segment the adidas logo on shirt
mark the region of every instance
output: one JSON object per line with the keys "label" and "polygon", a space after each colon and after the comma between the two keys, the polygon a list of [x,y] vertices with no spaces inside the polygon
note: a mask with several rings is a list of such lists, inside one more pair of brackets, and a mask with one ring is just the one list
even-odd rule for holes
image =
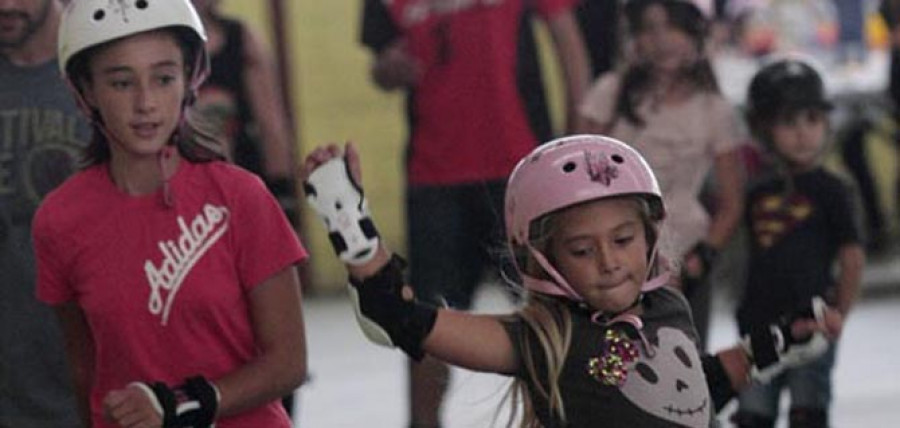
{"label": "adidas logo on shirt", "polygon": [[147,309],[153,314],[161,316],[161,324],[166,325],[171,307],[183,281],[206,252],[227,230],[228,208],[207,204],[189,224],[181,215],[176,218],[181,233],[176,239],[157,242],[163,258],[157,267],[151,259],[145,262],[144,268],[151,290]]}

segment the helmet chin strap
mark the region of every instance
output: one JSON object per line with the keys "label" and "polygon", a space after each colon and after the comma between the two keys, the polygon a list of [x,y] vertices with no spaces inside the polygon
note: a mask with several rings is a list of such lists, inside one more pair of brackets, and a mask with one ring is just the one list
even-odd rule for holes
{"label": "helmet chin strap", "polygon": [[563,277],[552,265],[540,251],[533,247],[530,243],[525,243],[530,253],[547,274],[549,274],[563,292],[564,295],[575,301],[580,302],[584,300],[568,283]]}
{"label": "helmet chin strap", "polygon": [[162,177],[163,197],[163,203],[168,208],[174,208],[174,201],[171,190],[170,180],[174,172],[171,167],[171,161],[176,149],[173,145],[167,144],[157,155],[158,162]]}
{"label": "helmet chin strap", "polygon": [[[632,303],[623,309],[612,313],[607,313],[601,310],[594,311],[591,317],[592,321],[601,324],[611,324],[617,322],[626,322],[633,325],[639,332],[643,325],[639,317],[627,312],[636,307],[641,303],[645,292],[655,289],[668,283],[670,275],[667,265],[661,267],[665,270],[652,278],[650,276],[656,263],[666,261],[658,253],[658,245],[655,244],[649,257],[648,268],[640,291]],[[556,270],[545,256],[530,244],[526,244],[531,255],[554,281],[564,296],[574,301],[585,304],[584,298],[574,290],[560,273]]]}

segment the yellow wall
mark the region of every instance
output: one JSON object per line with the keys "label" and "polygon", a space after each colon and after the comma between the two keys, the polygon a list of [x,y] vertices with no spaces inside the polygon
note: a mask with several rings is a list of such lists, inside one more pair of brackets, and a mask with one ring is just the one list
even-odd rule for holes
{"label": "yellow wall", "polygon": [[[313,146],[328,142],[355,141],[362,152],[364,181],[374,216],[389,246],[402,251],[404,243],[402,235],[402,178],[399,173],[405,129],[403,125],[403,98],[398,94],[387,94],[376,91],[367,78],[369,58],[357,41],[361,0],[308,1],[285,1],[287,10],[288,38],[292,48],[293,92],[291,96],[296,114],[299,147],[297,151],[301,158]],[[304,220],[306,227],[302,237],[311,254],[309,269],[312,288],[318,291],[341,290],[346,282],[345,273],[333,255],[320,221],[307,210]],[[223,12],[246,19],[248,23],[271,41],[268,19],[268,1],[222,0]]]}
{"label": "yellow wall", "polygon": [[[399,93],[386,93],[376,90],[368,78],[369,54],[359,43],[359,28],[362,0],[283,0],[287,11],[288,41],[291,45],[292,95],[298,130],[298,155],[300,159],[311,148],[324,143],[354,141],[362,153],[364,182],[374,217],[384,238],[393,249],[405,253],[404,223],[402,162],[406,129],[404,123],[404,97]],[[308,267],[313,289],[317,291],[340,291],[346,282],[344,270],[333,255],[321,222],[307,210],[304,217],[305,228],[302,238],[312,255]],[[272,36],[269,21],[268,1],[222,0],[222,8],[225,13],[242,18],[272,44]],[[560,93],[554,76],[558,76],[555,59],[547,56],[548,49],[543,49],[549,93]],[[555,123],[560,124],[561,106],[558,97],[550,97]],[[548,37],[544,28],[538,28],[541,45],[547,46]]]}

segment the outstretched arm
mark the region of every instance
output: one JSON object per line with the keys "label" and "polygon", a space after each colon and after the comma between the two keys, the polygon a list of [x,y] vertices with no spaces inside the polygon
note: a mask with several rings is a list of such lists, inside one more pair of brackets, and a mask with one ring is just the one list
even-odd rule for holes
{"label": "outstretched arm", "polygon": [[[350,275],[350,294],[359,324],[368,338],[378,344],[391,347],[399,347],[414,359],[421,359],[426,353],[452,364],[474,370],[504,373],[513,373],[515,362],[512,344],[501,323],[495,316],[475,315],[431,306],[416,300],[413,290],[403,279],[404,260],[392,254],[379,236],[367,209],[356,209],[367,206],[362,190],[359,157],[354,147],[348,143],[345,152],[335,144],[318,148],[307,156],[300,174],[304,179],[308,199],[319,213],[332,234],[337,233],[346,238],[331,240],[339,257],[344,261]],[[352,236],[359,237],[362,229],[369,229],[369,239],[361,238],[355,246]],[[341,206],[342,210],[333,210],[334,206]],[[370,224],[363,228],[357,224]],[[370,254],[367,245],[372,245]]]}

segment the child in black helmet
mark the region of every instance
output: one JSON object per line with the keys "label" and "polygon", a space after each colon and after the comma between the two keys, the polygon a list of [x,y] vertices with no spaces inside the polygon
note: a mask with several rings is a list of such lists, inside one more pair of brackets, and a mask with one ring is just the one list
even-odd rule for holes
{"label": "child in black helmet", "polygon": [[[773,156],[775,165],[771,175],[750,186],[745,217],[751,238],[749,252],[750,262],[746,289],[737,313],[739,328],[743,334],[752,326],[782,318],[813,297],[820,296],[839,310],[844,320],[854,301],[860,284],[864,253],[850,189],[842,180],[822,167],[821,160],[825,151],[831,105],[825,94],[823,82],[814,68],[798,59],[785,59],[766,65],[752,78],[748,95],[747,118],[751,132]],[[790,427],[826,427],[831,396],[831,372],[834,364],[835,348],[833,343],[822,357],[805,365],[787,370],[766,385],[756,384],[741,393],[740,404],[735,420],[739,427],[773,427],[778,416],[779,400],[782,389],[787,388],[791,395]],[[836,276],[831,271],[835,261],[840,269]]]}

